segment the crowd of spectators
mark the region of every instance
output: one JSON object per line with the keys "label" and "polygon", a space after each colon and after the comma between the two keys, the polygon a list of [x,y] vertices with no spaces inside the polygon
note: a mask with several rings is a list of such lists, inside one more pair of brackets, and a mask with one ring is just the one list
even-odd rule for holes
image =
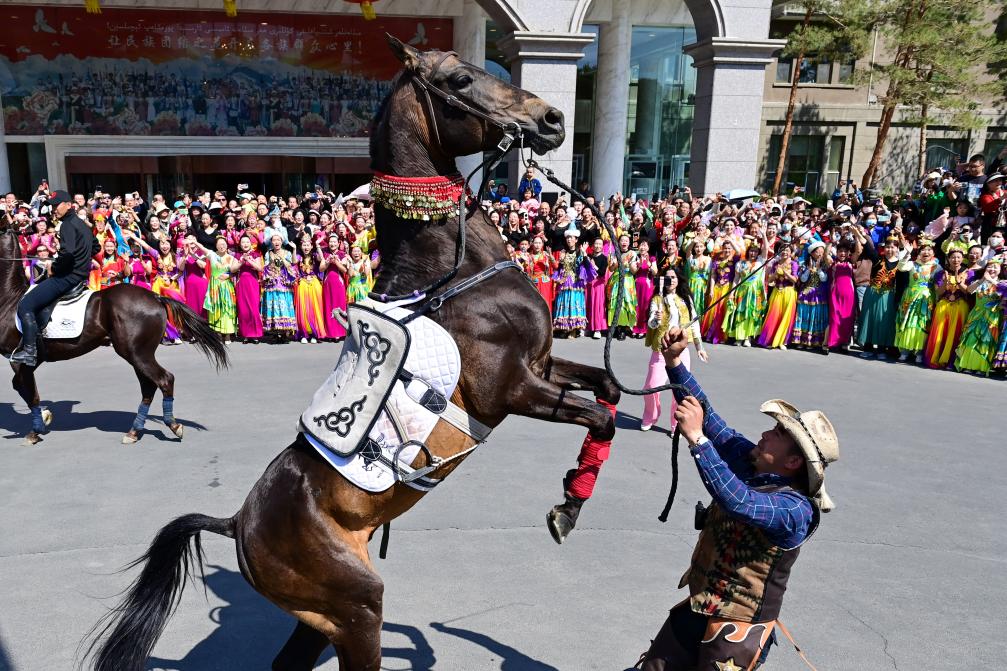
{"label": "crowd of spectators", "polygon": [[[611,329],[617,339],[643,338],[654,325],[652,303],[675,291],[685,300],[702,341],[783,349],[794,347],[825,353],[840,351],[980,374],[1007,372],[1007,275],[1004,239],[1004,176],[999,166],[1005,151],[988,166],[980,154],[950,170],[931,170],[907,193],[884,197],[848,182],[820,206],[799,196],[729,198],[725,193],[696,198],[687,187],[648,201],[616,194],[599,200],[582,184],[584,199],[551,196],[531,171],[522,176],[512,198],[506,185],[492,181],[482,204],[508,255],[519,263],[549,307],[556,337],[601,337]],[[90,284],[98,290],[126,281],[183,301],[203,315],[225,339],[317,342],[346,336],[333,311],[366,296],[382,263],[369,200],[344,199],[320,188],[297,196],[255,195],[241,184],[237,193],[204,192],[168,199],[157,193],[148,204],[138,193],[74,195],[77,214],[91,225],[103,248],[94,261]],[[20,231],[28,278],[35,281],[46,273],[59,242],[45,205],[46,183],[28,200],[6,195],[0,215]],[[618,261],[627,267],[621,310],[617,311]],[[165,341],[178,343],[178,334],[169,324]],[[593,209],[615,230],[613,238]]]}

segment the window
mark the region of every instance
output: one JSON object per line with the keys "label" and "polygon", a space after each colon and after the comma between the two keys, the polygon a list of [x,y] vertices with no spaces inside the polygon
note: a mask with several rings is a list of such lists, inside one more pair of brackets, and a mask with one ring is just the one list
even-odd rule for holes
{"label": "window", "polygon": [[[789,144],[784,179],[782,183],[781,191],[790,192],[795,186],[803,188],[805,192],[812,195],[820,193],[822,186],[820,182],[823,150],[825,137],[821,136],[805,135],[792,135]],[[782,135],[772,135],[770,142],[769,152],[767,156],[767,188],[771,187],[775,177],[776,165],[781,147]]]}
{"label": "window", "polygon": [[967,159],[968,141],[964,139],[940,138],[928,139],[926,151],[926,162],[925,169],[941,168],[954,170],[958,162]]}
{"label": "window", "polygon": [[825,181],[823,185],[823,190],[827,192],[836,188],[842,178],[843,163],[845,143],[845,138],[841,136],[830,137],[829,146],[828,164]]}
{"label": "window", "polygon": [[800,66],[799,83],[829,84],[831,80],[831,63],[826,59],[819,60],[813,57],[807,57],[801,60]]}
{"label": "window", "polygon": [[791,59],[782,58],[777,61],[776,70],[776,83],[791,83],[792,79],[792,72],[793,60]]}
{"label": "window", "polygon": [[839,63],[837,84],[851,84],[853,75],[855,68],[855,59],[849,58],[851,59],[845,59]]}

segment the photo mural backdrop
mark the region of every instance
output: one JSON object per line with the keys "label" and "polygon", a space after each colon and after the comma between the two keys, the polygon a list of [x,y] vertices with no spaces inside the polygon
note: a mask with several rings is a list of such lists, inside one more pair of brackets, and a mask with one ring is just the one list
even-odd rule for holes
{"label": "photo mural backdrop", "polygon": [[451,19],[384,18],[368,22],[356,15],[304,15],[243,12],[231,19],[221,11],[169,11],[104,8],[100,15],[87,14],[82,7],[7,6],[0,7],[0,84],[6,133],[20,135],[46,134],[342,137],[366,135],[373,114],[401,65],[386,45],[385,32],[422,49],[452,49]]}

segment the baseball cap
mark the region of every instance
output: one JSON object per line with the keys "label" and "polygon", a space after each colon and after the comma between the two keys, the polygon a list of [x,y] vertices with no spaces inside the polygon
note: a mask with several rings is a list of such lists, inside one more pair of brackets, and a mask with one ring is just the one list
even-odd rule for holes
{"label": "baseball cap", "polygon": [[54,207],[61,203],[71,203],[72,199],[69,193],[64,190],[55,190],[48,196],[48,203]]}

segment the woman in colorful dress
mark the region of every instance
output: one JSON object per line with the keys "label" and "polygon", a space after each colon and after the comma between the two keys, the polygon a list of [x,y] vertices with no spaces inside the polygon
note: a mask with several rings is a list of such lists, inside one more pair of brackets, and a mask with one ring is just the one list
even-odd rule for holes
{"label": "woman in colorful dress", "polygon": [[726,302],[728,303],[724,329],[725,335],[744,347],[751,347],[751,338],[758,337],[762,328],[767,304],[764,261],[766,252],[767,242],[763,235],[761,244],[750,240],[744,258],[735,263],[734,284],[738,287]]}
{"label": "woman in colorful dress", "polygon": [[237,327],[238,336],[246,343],[258,343],[263,336],[263,326],[261,310],[262,293],[261,280],[264,265],[262,257],[256,249],[251,236],[246,234],[239,237],[239,250],[232,266],[232,271],[237,277],[235,284]]}
{"label": "woman in colorful dress", "polygon": [[[185,303],[184,297],[181,292],[179,282],[180,273],[178,269],[174,252],[174,241],[169,237],[165,236],[159,240],[155,257],[156,271],[151,289],[156,294]],[[170,318],[166,325],[164,340],[169,343],[176,344],[181,344],[180,333],[177,326],[171,323]],[[149,247],[141,239],[141,244],[149,251]]]}
{"label": "woman in colorful dress", "polygon": [[296,274],[291,251],[283,249],[283,239],[278,233],[271,237],[270,249],[266,251],[263,279],[262,317],[264,330],[273,334],[277,342],[287,342],[297,329],[292,287]]}
{"label": "woman in colorful dress", "polygon": [[1002,303],[1007,297],[1007,282],[999,280],[1001,262],[998,257],[989,261],[983,274],[969,285],[968,291],[975,296],[975,305],[968,315],[958,349],[955,365],[958,370],[972,372],[985,375],[989,374],[1003,323],[1003,312]]}
{"label": "woman in colorful dress", "polygon": [[787,349],[796,316],[797,304],[797,293],[795,287],[798,281],[799,264],[792,259],[792,250],[790,245],[784,245],[768,267],[767,274],[767,285],[772,288],[765,320],[757,342],[761,347]]}
{"label": "woman in colorful dress", "polygon": [[841,239],[836,248],[836,257],[830,268],[829,316],[828,347],[847,351],[852,340],[854,327],[856,320],[856,309],[857,301],[854,280],[854,272],[863,248],[863,234],[858,228],[853,227],[856,242],[852,243]]}
{"label": "woman in colorful dress", "polygon": [[130,239],[130,244],[132,255],[128,261],[129,269],[129,283],[145,289],[151,290],[152,286],[152,278],[154,274],[154,264],[149,255],[145,254],[142,246],[136,235],[129,231],[123,231],[124,235]]}
{"label": "woman in colorful dress", "polygon": [[[648,312],[648,330],[645,343],[652,351],[644,384],[645,389],[657,387],[668,382],[666,366],[661,350],[661,341],[670,329],[688,324],[696,317],[691,304],[691,293],[683,276],[678,270],[672,270],[659,277],[657,293],[653,296]],[[644,411],[641,421],[641,431],[649,431],[661,416],[661,401],[659,392],[644,396]],[[698,323],[692,323],[686,331],[687,340],[696,348],[698,357],[705,363],[709,360],[701,339]],[[677,404],[672,394],[670,408],[671,430],[676,429],[675,411]],[[687,348],[679,359],[691,371],[691,359]]]}
{"label": "woman in colorful dress", "polygon": [[191,309],[204,318],[208,317],[204,306],[208,285],[208,259],[198,246],[195,235],[189,234],[184,237],[184,249],[179,264],[182,271],[181,283],[185,302]]}
{"label": "woman in colorful dress", "polygon": [[297,335],[302,343],[316,343],[327,338],[328,334],[325,328],[323,287],[319,276],[321,272],[320,265],[322,260],[320,252],[316,248],[312,237],[309,233],[301,236],[299,245],[301,254],[297,267],[297,279],[295,283],[294,298],[297,323]]}
{"label": "woman in colorful dress", "polygon": [[894,346],[896,313],[895,296],[895,285],[896,275],[904,259],[900,254],[900,243],[905,246],[904,239],[893,235],[888,237],[882,250],[883,256],[879,257],[876,251],[869,247],[865,247],[864,254],[874,262],[870,284],[864,294],[857,339],[863,349],[862,358],[873,358],[877,348],[877,359],[886,360],[885,349]]}
{"label": "woman in colorful dress", "polygon": [[826,253],[826,243],[816,239],[808,247],[806,263],[801,266],[798,277],[798,287],[797,310],[790,340],[791,344],[799,347],[813,349],[822,348],[824,354],[828,354],[826,343],[826,334],[829,324],[829,296],[830,292],[828,266],[832,259]]}
{"label": "woman in colorful dress", "polygon": [[935,285],[940,266],[934,258],[934,242],[929,238],[921,237],[918,243],[917,262],[907,261],[905,267],[909,272],[909,284],[903,294],[898,313],[896,327],[895,345],[900,351],[899,362],[905,362],[912,356],[917,364],[923,364],[923,351],[926,346],[935,304]]}
{"label": "woman in colorful dress", "polygon": [[705,307],[706,311],[701,320],[701,331],[704,341],[716,344],[725,342],[727,337],[724,331],[725,318],[728,311],[728,301],[724,298],[732,288],[734,277],[734,265],[735,249],[730,240],[725,238],[714,249],[712,258],[716,259],[712,264],[710,285],[707,293]]}
{"label": "woman in colorful dress", "polygon": [[227,241],[224,236],[218,236],[215,240],[215,251],[203,248],[210,267],[210,275],[204,305],[210,327],[222,336],[225,342],[230,342],[236,331],[236,302],[235,291],[231,276],[232,270],[235,260],[228,250]]}
{"label": "woman in colorful dress", "polygon": [[345,261],[346,257],[341,247],[338,235],[334,233],[328,237],[328,249],[321,261],[319,267],[324,276],[323,285],[323,314],[325,331],[329,339],[338,341],[345,337],[346,331],[342,324],[333,316],[336,310],[340,310],[344,312],[347,308],[347,291],[345,278],[347,271]]}
{"label": "woman in colorful dress", "polygon": [[638,258],[638,269],[635,275],[635,281],[637,297],[637,320],[633,330],[633,337],[641,339],[646,336],[650,302],[654,294],[654,278],[657,274],[657,262],[655,257],[650,254],[649,242],[642,240],[638,244],[637,254]]}
{"label": "woman in colorful dress", "polygon": [[587,326],[586,297],[585,288],[588,281],[593,278],[592,270],[585,254],[586,248],[577,246],[580,233],[575,226],[569,226],[564,234],[565,248],[560,256],[559,267],[554,276],[554,280],[559,290],[556,299],[553,326],[560,337],[570,337],[577,338]]}
{"label": "woman in colorful dress", "polygon": [[98,290],[105,290],[120,283],[128,277],[129,269],[127,260],[117,252],[118,245],[114,238],[107,237],[102,246],[102,252],[91,262],[98,272]]}
{"label": "woman in colorful dress", "polygon": [[604,251],[605,241],[600,237],[594,240],[591,251],[587,257],[587,262],[591,269],[592,279],[588,280],[586,287],[587,330],[591,332],[593,339],[600,339],[603,332],[608,330],[607,313],[607,302],[606,289],[609,271],[609,259]]}
{"label": "woman in colorful dress", "polygon": [[350,249],[349,274],[349,281],[347,291],[347,300],[349,304],[364,300],[368,297],[371,278],[371,270],[369,258],[363,252],[359,246],[355,245]]}
{"label": "woman in colorful dress", "polygon": [[[637,301],[635,275],[639,269],[638,258],[635,251],[630,249],[630,237],[623,233],[618,239],[618,248],[610,262],[610,275],[607,283],[608,305],[607,321],[610,329],[615,329],[613,336],[620,340],[624,340],[631,332],[636,323],[637,315]],[[619,270],[618,266],[620,257],[624,267],[625,273],[622,285],[622,308],[618,315],[615,314],[619,295]]]}
{"label": "woman in colorful dress", "polygon": [[925,360],[928,367],[938,369],[950,366],[954,353],[958,346],[966,320],[969,314],[967,270],[963,268],[964,255],[960,249],[953,249],[947,255],[947,267],[938,274],[936,282],[937,305],[935,309],[925,351]]}
{"label": "woman in colorful dress", "polygon": [[711,259],[706,254],[705,240],[693,239],[686,247],[688,256],[687,260],[688,284],[692,299],[692,305],[698,315],[704,314],[707,294],[709,289]]}
{"label": "woman in colorful dress", "polygon": [[554,288],[552,276],[557,267],[557,262],[553,256],[544,251],[544,238],[536,235],[531,242],[531,250],[528,257],[528,265],[526,271],[539,293],[545,301],[549,309],[551,321],[554,299]]}

